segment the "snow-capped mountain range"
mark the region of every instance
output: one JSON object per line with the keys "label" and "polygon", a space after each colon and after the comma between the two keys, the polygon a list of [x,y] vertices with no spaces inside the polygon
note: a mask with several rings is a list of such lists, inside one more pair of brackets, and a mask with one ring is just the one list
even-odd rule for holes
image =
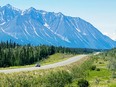
{"label": "snow-capped mountain range", "polygon": [[24,11],[22,11],[19,9],[15,8],[8,4],[0,8],[0,41],[2,41],[11,40],[21,44],[27,44],[29,43],[35,45],[43,44],[50,45],[61,46],[79,48],[90,48],[103,49],[107,49],[111,48],[116,47],[116,42],[104,35],[99,31],[92,25],[89,23],[78,17],[74,17],[66,16],[61,13],[48,12],[40,10],[35,10],[37,9],[33,8],[32,7]]}

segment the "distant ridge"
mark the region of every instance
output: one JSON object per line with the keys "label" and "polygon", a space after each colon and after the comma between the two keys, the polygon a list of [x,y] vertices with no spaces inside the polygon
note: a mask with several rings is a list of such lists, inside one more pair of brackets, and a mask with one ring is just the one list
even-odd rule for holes
{"label": "distant ridge", "polygon": [[11,6],[12,5],[8,4],[0,8],[0,41],[12,40],[18,43],[23,44],[27,44],[29,43],[35,45],[43,44],[48,45],[63,46],[67,47],[80,48],[85,48],[104,49],[110,49],[116,47],[116,41],[114,41],[108,37],[104,35],[99,31],[92,25],[84,20],[78,17],[74,17],[66,16],[61,13],[48,12],[40,10],[36,10],[36,9],[32,7],[24,11],[21,11],[21,10]]}

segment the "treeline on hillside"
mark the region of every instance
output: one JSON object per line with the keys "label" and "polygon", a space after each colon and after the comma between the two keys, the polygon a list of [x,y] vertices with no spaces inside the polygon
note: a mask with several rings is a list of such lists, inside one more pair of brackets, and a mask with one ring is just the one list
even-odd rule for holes
{"label": "treeline on hillside", "polygon": [[8,42],[1,42],[0,45],[0,67],[18,66],[19,65],[27,65],[32,64],[38,61],[44,59],[42,58],[47,58],[48,56],[53,54],[56,53],[67,53],[76,54],[91,53],[96,50],[90,49],[85,49],[69,48],[60,47],[50,46],[43,45],[39,46],[32,46],[28,44],[29,45],[22,46],[13,42],[9,41],[11,42],[6,41]]}

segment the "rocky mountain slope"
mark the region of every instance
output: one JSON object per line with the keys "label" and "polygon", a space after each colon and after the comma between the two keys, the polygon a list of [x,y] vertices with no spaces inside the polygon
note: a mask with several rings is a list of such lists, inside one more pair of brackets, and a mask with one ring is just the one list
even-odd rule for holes
{"label": "rocky mountain slope", "polygon": [[24,11],[22,11],[19,9],[15,8],[8,4],[8,5],[1,7],[0,8],[0,41],[2,41],[11,40],[21,44],[27,44],[29,43],[35,45],[43,44],[50,45],[60,46],[80,48],[88,48],[105,49],[109,49],[115,47],[116,47],[116,42],[104,35],[99,31],[92,25],[84,20],[78,17],[74,17],[66,16],[61,13],[48,12],[40,10],[35,10],[37,9],[33,8],[32,7]]}

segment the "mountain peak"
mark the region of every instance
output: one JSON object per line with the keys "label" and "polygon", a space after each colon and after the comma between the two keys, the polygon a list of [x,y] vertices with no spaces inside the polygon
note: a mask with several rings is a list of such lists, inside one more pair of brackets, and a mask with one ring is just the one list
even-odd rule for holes
{"label": "mountain peak", "polygon": [[32,7],[28,8],[30,9],[27,9],[28,12],[35,11],[36,11],[36,9]]}
{"label": "mountain peak", "polygon": [[60,12],[56,13],[59,15],[64,15]]}
{"label": "mountain peak", "polygon": [[[20,12],[13,9],[17,9],[13,7],[12,7],[10,4],[8,4],[1,9],[4,10],[0,12],[4,12],[3,16],[4,17],[0,19],[2,21],[0,24],[1,29],[0,30],[0,41],[4,41],[9,39],[8,38],[19,43],[20,44],[27,44],[29,43],[35,45],[44,44],[48,45],[65,46],[63,47],[86,48],[103,49],[107,49],[111,48],[116,47],[116,42],[105,36],[92,25],[84,20],[78,17],[64,16],[61,12],[57,13],[52,12],[48,12],[40,10],[36,10],[35,8],[31,7],[23,12]],[[20,15],[24,15],[25,16],[20,16]],[[4,37],[6,38],[1,38]],[[7,23],[7,27],[6,25]],[[5,37],[6,36],[8,37]]]}
{"label": "mountain peak", "polygon": [[40,13],[42,14],[46,14],[47,12],[43,10],[39,10]]}
{"label": "mountain peak", "polygon": [[5,7],[11,8],[13,7],[9,4],[6,4]]}
{"label": "mountain peak", "polygon": [[60,12],[56,13],[58,16],[62,16],[64,15]]}
{"label": "mountain peak", "polygon": [[35,8],[31,7],[27,9],[22,13],[26,14],[33,13],[31,12],[36,12],[37,10]]}
{"label": "mountain peak", "polygon": [[20,12],[21,10],[16,8],[9,4],[7,4],[1,8],[9,9],[13,10],[18,11]]}
{"label": "mountain peak", "polygon": [[27,10],[37,10],[35,8],[31,7]]}

